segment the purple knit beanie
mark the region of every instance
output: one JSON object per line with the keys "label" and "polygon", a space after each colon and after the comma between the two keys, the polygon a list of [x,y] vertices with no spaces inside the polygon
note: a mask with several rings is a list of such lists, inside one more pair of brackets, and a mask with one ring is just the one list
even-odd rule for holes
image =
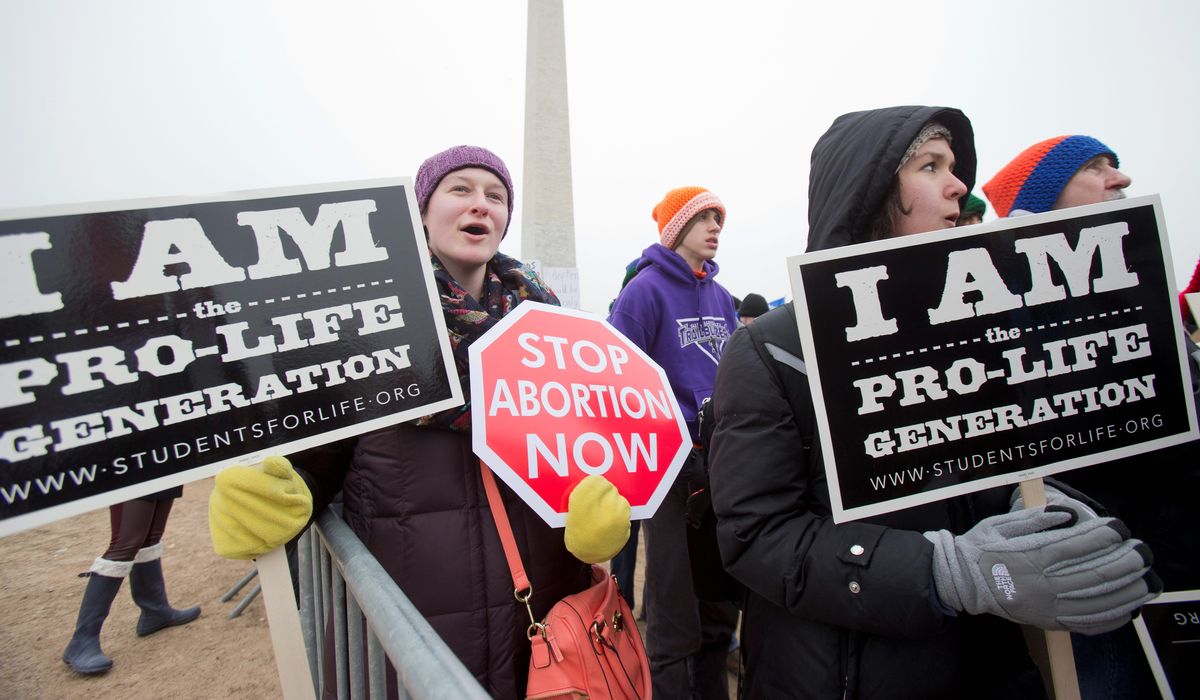
{"label": "purple knit beanie", "polygon": [[507,192],[508,219],[505,224],[504,236],[512,219],[514,200],[512,180],[504,163],[497,155],[482,147],[466,145],[459,145],[445,150],[430,157],[423,162],[416,175],[415,187],[420,213],[425,213],[431,196],[439,183],[449,173],[466,168],[482,168],[495,174],[505,185]]}

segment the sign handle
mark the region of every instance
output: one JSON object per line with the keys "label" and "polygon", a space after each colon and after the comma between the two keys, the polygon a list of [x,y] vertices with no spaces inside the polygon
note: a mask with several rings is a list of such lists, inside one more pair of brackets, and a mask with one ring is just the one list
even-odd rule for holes
{"label": "sign handle", "polygon": [[282,693],[283,700],[315,700],[315,692],[304,646],[298,609],[284,547],[279,547],[255,559],[259,575]]}
{"label": "sign handle", "polygon": [[[1069,632],[1060,630],[1044,630],[1055,700],[1080,700],[1080,693],[1072,646]],[[1020,482],[1021,497],[1026,507],[1038,507],[1046,505],[1045,483],[1041,477]]]}

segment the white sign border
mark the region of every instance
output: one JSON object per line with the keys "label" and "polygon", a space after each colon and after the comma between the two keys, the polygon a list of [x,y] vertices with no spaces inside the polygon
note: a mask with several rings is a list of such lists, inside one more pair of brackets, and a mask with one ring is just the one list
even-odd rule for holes
{"label": "white sign border", "polygon": [[[1139,615],[1133,619],[1133,623],[1148,662],[1160,692],[1165,700],[1174,700],[1174,695],[1171,689],[1148,628],[1143,618]],[[1149,605],[1187,602],[1200,602],[1200,589],[1193,590],[1166,592],[1145,605]]]}

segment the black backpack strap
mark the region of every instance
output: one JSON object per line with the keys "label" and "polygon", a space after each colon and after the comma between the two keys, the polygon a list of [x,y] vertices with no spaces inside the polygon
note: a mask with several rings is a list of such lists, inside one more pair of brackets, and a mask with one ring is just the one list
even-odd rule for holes
{"label": "black backpack strap", "polygon": [[776,309],[760,317],[746,327],[756,349],[786,394],[806,450],[811,454],[815,433],[815,419],[811,404],[812,398],[807,386],[808,372],[802,356],[802,351],[793,302],[789,302],[781,309]]}
{"label": "black backpack strap", "polygon": [[[802,349],[795,318],[794,303],[790,302],[784,306],[785,311],[779,311],[759,317],[755,322],[746,327],[752,338],[757,349],[765,350],[774,361],[791,368],[803,375],[807,376],[807,369],[802,357]],[[776,372],[778,379],[784,379]]]}
{"label": "black backpack strap", "polygon": [[802,358],[791,353],[779,346],[769,342],[764,342],[764,347],[770,356],[777,361],[794,369],[802,374],[807,375],[807,370]]}
{"label": "black backpack strap", "polygon": [[[772,330],[769,323],[762,326],[757,321],[746,327],[757,350],[761,347],[775,362],[767,363],[781,385],[786,385],[775,364],[779,363],[807,376],[807,367],[798,352],[794,352],[767,337]],[[712,418],[712,396],[703,399],[697,411],[697,421],[700,452],[706,453],[710,444],[714,425]],[[774,338],[788,344],[790,339],[776,331]],[[798,332],[796,332],[795,345],[799,343]],[[810,436],[806,433],[806,444],[811,441]],[[794,327],[794,320],[789,319],[789,323]]]}

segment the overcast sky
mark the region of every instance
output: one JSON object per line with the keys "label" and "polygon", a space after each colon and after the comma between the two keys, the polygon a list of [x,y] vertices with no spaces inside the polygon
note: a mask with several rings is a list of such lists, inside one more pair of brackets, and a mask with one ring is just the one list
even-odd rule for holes
{"label": "overcast sky", "polygon": [[[729,214],[718,257],[721,282],[739,297],[752,290],[771,298],[789,294],[784,257],[803,251],[807,228],[807,165],[813,144],[836,116],[847,111],[898,104],[938,104],[963,108],[976,128],[980,184],[1028,144],[1063,133],[1090,133],[1114,148],[1133,183],[1129,195],[1162,195],[1178,286],[1185,284],[1200,257],[1200,166],[1200,100],[1200,2],[1018,1],[1004,2],[849,3],[566,0],[565,11],[577,246],[584,308],[602,312],[618,289],[624,265],[658,237],[649,211],[670,187],[703,184],[724,199]],[[231,2],[7,0],[0,5],[0,208],[217,192],[413,174],[425,156],[459,142],[488,146],[506,160],[517,182],[518,213],[502,251],[520,256],[526,5],[518,0],[461,0],[457,2]]]}

